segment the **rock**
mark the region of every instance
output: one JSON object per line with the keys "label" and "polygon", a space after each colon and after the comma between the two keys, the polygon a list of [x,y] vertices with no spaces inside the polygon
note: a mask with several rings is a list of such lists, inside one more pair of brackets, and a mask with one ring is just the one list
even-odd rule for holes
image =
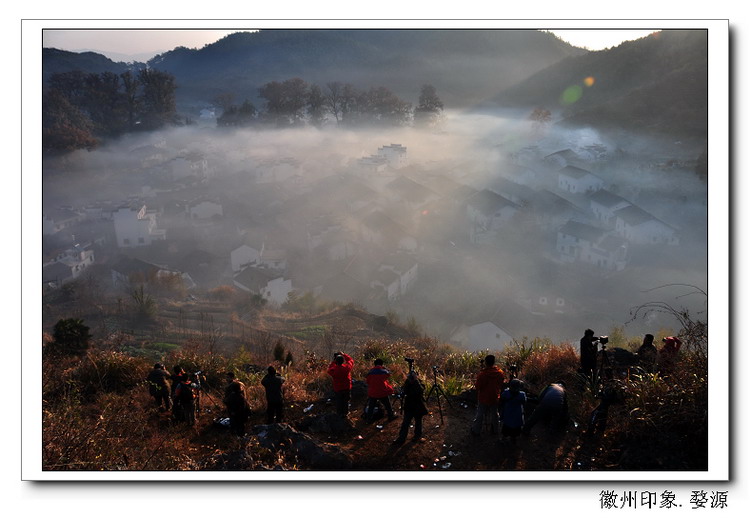
{"label": "rock", "polygon": [[321,442],[310,436],[295,429],[287,424],[271,424],[269,425],[257,425],[253,427],[253,434],[257,435],[259,443],[262,447],[277,450],[283,445],[285,450],[304,462],[313,470],[350,470],[353,465],[352,457],[337,446]]}
{"label": "rock", "polygon": [[348,418],[344,418],[336,413],[325,413],[327,414],[309,416],[304,418],[296,424],[297,429],[302,431],[314,433],[337,434],[348,432],[354,429],[354,425]]}

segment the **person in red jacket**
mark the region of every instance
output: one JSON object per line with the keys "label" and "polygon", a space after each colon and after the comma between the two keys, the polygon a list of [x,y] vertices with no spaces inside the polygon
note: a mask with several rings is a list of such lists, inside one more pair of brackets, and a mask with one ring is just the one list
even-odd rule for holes
{"label": "person in red jacket", "polygon": [[395,413],[393,412],[389,397],[394,391],[392,385],[389,383],[390,373],[384,366],[384,361],[381,359],[376,359],[372,368],[369,372],[366,378],[368,389],[368,402],[365,417],[369,424],[373,419],[373,414],[375,406],[379,403],[387,414],[389,422],[396,418]]}
{"label": "person in red jacket", "polygon": [[495,366],[495,355],[487,355],[484,360],[484,367],[478,375],[475,385],[477,393],[477,411],[470,430],[471,434],[479,437],[485,416],[489,416],[491,434],[498,434],[499,426],[498,405],[498,401],[503,385],[505,376],[502,370]]}
{"label": "person in red jacket", "polygon": [[677,356],[681,346],[682,342],[679,338],[671,336],[662,338],[663,345],[658,354],[658,365],[659,371],[663,374],[668,374],[672,369],[677,359]]}
{"label": "person in red jacket", "polygon": [[329,366],[327,372],[332,377],[333,385],[333,389],[335,393],[337,413],[344,417],[348,416],[349,403],[352,384],[351,372],[354,364],[353,358],[346,354],[341,352],[334,353],[334,359]]}

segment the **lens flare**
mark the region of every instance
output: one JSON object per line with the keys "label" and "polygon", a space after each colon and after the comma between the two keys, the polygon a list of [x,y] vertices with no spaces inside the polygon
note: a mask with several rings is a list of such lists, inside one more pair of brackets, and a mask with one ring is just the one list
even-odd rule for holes
{"label": "lens flare", "polygon": [[595,82],[595,78],[592,76],[587,76],[583,81],[585,86],[588,87],[592,87]]}
{"label": "lens flare", "polygon": [[570,105],[576,102],[581,98],[582,94],[582,87],[578,85],[574,85],[565,89],[565,91],[561,94],[560,99],[560,103],[563,105]]}

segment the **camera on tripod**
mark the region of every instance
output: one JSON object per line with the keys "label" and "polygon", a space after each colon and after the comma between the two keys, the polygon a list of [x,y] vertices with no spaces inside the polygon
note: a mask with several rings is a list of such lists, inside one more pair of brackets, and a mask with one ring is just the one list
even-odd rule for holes
{"label": "camera on tripod", "polygon": [[404,360],[408,363],[410,372],[413,371],[413,365],[415,361],[413,358],[405,357],[404,356]]}
{"label": "camera on tripod", "polygon": [[593,343],[601,345],[602,349],[606,349],[606,346],[605,346],[608,342],[608,336],[601,336],[599,337],[594,339]]}

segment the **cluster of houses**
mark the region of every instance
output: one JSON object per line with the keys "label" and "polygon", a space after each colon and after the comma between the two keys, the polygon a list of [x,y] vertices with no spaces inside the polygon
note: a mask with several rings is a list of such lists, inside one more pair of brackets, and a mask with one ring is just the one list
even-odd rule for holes
{"label": "cluster of houses", "polygon": [[[124,201],[95,203],[81,208],[45,208],[43,232],[50,240],[43,275],[45,284],[56,287],[76,278],[97,259],[110,268],[113,285],[119,286],[129,280],[169,275],[181,278],[186,288],[206,289],[229,284],[279,307],[296,294],[310,293],[324,300],[362,303],[375,312],[384,312],[420,295],[420,264],[441,265],[440,252],[449,249],[459,254],[466,248],[491,250],[501,245],[506,232],[533,229],[550,241],[543,249],[552,261],[606,274],[627,268],[631,246],[679,243],[677,229],[608,189],[605,180],[583,166],[602,160],[607,151],[599,146],[589,146],[584,153],[565,150],[543,157],[536,169],[520,159],[539,154],[537,149],[518,154],[515,162],[481,183],[471,183],[453,172],[410,164],[406,147],[400,144],[383,145],[373,154],[332,168],[316,168],[296,158],[243,155],[168,151],[163,142],[131,149],[131,167],[144,173],[140,193]],[[561,293],[524,293],[481,310],[456,312],[465,318],[451,326],[450,341],[468,347],[509,343],[516,334],[508,330],[508,318],[518,325],[531,316],[563,317],[570,302]]]}

